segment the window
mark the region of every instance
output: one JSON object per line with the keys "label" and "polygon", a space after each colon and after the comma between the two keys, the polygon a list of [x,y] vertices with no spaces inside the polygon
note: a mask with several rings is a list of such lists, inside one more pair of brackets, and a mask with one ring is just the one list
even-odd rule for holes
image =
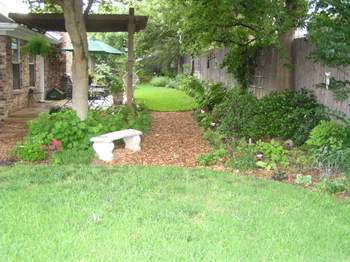
{"label": "window", "polygon": [[12,39],[11,41],[12,59],[13,78],[13,88],[16,89],[20,89],[21,85],[21,81],[20,54],[20,43],[18,39]]}
{"label": "window", "polygon": [[36,81],[35,74],[35,56],[34,56],[30,54],[29,57],[29,82],[30,86],[34,87],[35,85],[35,79]]}

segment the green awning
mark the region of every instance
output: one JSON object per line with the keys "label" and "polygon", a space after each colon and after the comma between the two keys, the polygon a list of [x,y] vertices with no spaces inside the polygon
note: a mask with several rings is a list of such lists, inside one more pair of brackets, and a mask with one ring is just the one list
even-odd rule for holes
{"label": "green awning", "polygon": [[[89,52],[100,53],[112,54],[119,55],[123,54],[123,52],[101,41],[95,40],[88,40],[88,50]],[[68,51],[73,51],[73,49],[72,44],[69,44],[69,46],[65,48],[64,48],[61,50]]]}

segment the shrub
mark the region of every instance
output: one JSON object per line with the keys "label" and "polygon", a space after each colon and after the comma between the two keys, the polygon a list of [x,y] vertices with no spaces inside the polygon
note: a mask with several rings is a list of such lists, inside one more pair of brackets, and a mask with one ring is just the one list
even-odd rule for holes
{"label": "shrub", "polygon": [[155,78],[154,76],[150,82],[151,85],[158,87],[163,87],[167,86],[167,85],[170,80],[170,78],[165,76],[156,76]]}
{"label": "shrub", "polygon": [[312,158],[316,166],[321,169],[326,176],[332,175],[338,171],[343,171],[347,169],[349,164],[350,148],[349,149],[350,141],[350,130],[346,126],[338,124],[334,121],[321,121],[319,125],[318,125],[311,131],[309,139],[305,142],[308,147]]}
{"label": "shrub", "polygon": [[319,191],[326,192],[333,194],[345,191],[346,189],[346,184],[344,180],[344,179],[339,178],[333,179],[326,179],[326,178],[324,179],[316,185],[316,187]]}
{"label": "shrub", "polygon": [[37,137],[28,137],[21,142],[16,145],[15,151],[15,155],[20,159],[26,161],[37,161],[44,160],[46,157],[47,153],[47,149],[45,145],[45,139],[39,136],[35,136]]}
{"label": "shrub", "polygon": [[308,147],[312,150],[317,150],[326,146],[330,147],[330,149],[335,151],[349,146],[350,144],[350,132],[349,128],[343,125],[339,124],[334,121],[321,121],[311,132],[309,137],[306,143]]}
{"label": "shrub", "polygon": [[265,136],[274,137],[281,137],[287,139],[292,139],[296,145],[301,145],[306,141],[311,130],[318,124],[320,120],[325,119],[323,107],[318,104],[315,97],[309,92],[305,90],[295,91],[288,90],[281,92],[274,92],[260,100],[258,104],[258,109],[251,122],[251,126],[249,134],[252,138],[257,139]]}
{"label": "shrub", "polygon": [[194,98],[197,102],[202,100],[203,96],[204,98],[205,91],[204,82],[203,82],[192,76],[184,76],[180,78],[179,85],[179,89],[183,90],[185,93]]}
{"label": "shrub", "polygon": [[90,144],[89,139],[93,136],[100,135],[104,133],[130,128],[134,128],[146,132],[150,125],[150,117],[148,113],[140,111],[133,112],[128,108],[124,106],[120,106],[106,110],[93,110],[89,111],[86,121],[80,121],[75,112],[69,109],[65,109],[55,113],[42,113],[35,119],[29,122],[27,136],[23,142],[17,146],[15,151],[18,158],[24,160],[42,160],[45,156],[40,153],[39,148],[43,145],[47,145],[52,139],[56,139],[60,141],[64,150],[70,149],[79,150],[86,150],[90,148]]}
{"label": "shrub", "polygon": [[224,134],[228,136],[234,136],[250,138],[251,134],[251,122],[253,117],[255,116],[258,105],[258,100],[253,95],[238,88],[234,88],[227,93],[222,103],[214,108],[213,113],[213,118],[220,121],[219,130]]}
{"label": "shrub", "polygon": [[253,170],[251,169],[256,169],[256,158],[255,160],[256,149],[255,145],[250,145],[243,139],[240,140],[232,144],[233,152],[233,156],[226,162],[226,166],[244,171]]}

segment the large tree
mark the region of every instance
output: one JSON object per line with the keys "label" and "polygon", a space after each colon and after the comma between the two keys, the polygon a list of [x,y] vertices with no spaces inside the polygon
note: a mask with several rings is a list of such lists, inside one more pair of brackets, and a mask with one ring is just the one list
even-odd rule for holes
{"label": "large tree", "polygon": [[[187,53],[199,53],[210,47],[229,47],[229,52],[226,57],[226,64],[228,68],[241,83],[244,87],[248,85],[249,74],[258,49],[268,46],[274,45],[281,49],[280,55],[283,66],[290,60],[291,36],[295,28],[302,23],[307,11],[307,0],[253,0],[249,1],[243,0],[208,0],[204,1],[192,0],[175,0],[170,2],[172,13],[172,22],[178,26],[182,45]],[[287,76],[286,71],[281,73],[281,82],[286,83]]]}
{"label": "large tree", "polygon": [[346,66],[350,65],[350,1],[346,0],[312,0],[312,7],[313,11],[308,27],[310,41],[315,44],[315,49],[312,56],[317,60],[331,66]]}
{"label": "large tree", "polygon": [[27,0],[32,10],[39,12],[40,11],[52,12],[53,11],[62,11],[64,16],[65,24],[66,29],[70,37],[74,51],[73,55],[72,72],[73,89],[72,98],[72,106],[79,118],[83,120],[86,118],[88,109],[88,53],[87,34],[84,15],[88,14],[95,0],[89,0],[84,2],[83,0]]}

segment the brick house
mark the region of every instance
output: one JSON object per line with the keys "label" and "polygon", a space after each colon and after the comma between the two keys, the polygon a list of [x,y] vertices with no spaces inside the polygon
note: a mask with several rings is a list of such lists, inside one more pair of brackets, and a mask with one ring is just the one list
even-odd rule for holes
{"label": "brick house", "polygon": [[33,100],[36,101],[44,100],[48,91],[54,88],[59,88],[66,69],[65,57],[61,51],[61,39],[45,35],[54,51],[44,58],[40,56],[33,57],[32,55],[23,52],[22,48],[31,37],[42,35],[40,33],[18,24],[12,20],[0,14],[0,121],[7,117],[9,113],[28,106]]}

